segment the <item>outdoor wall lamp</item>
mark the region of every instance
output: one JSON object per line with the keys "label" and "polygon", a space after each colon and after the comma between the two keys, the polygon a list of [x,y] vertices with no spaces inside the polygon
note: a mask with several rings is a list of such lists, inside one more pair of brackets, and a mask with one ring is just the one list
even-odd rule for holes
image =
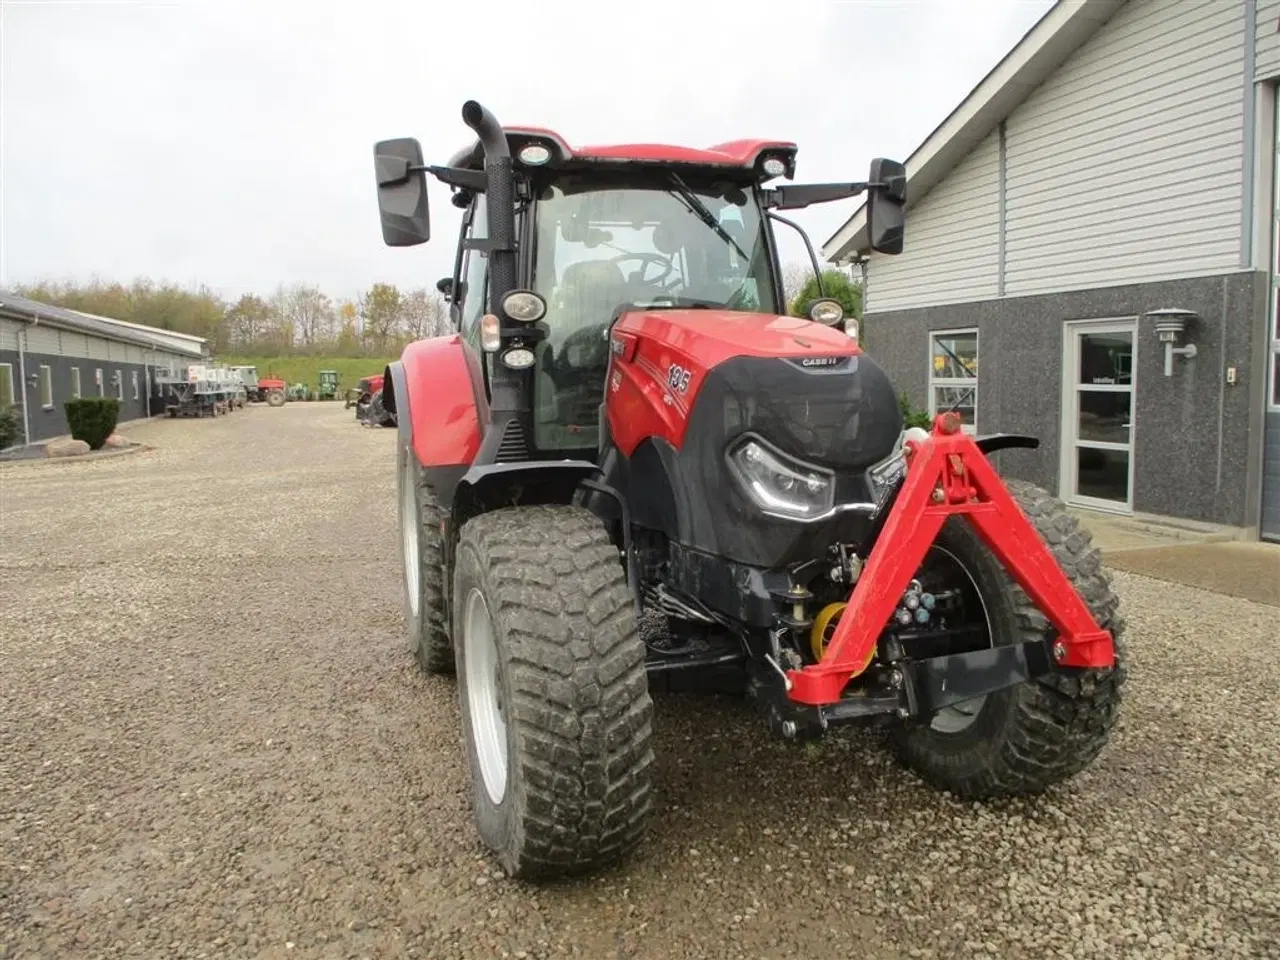
{"label": "outdoor wall lamp", "polygon": [[1193,311],[1179,308],[1163,308],[1146,312],[1146,316],[1153,320],[1158,340],[1164,344],[1164,374],[1167,378],[1172,375],[1173,356],[1178,355],[1187,359],[1194,358],[1197,354],[1197,347],[1193,342],[1181,347],[1174,345],[1185,332],[1188,325],[1198,319],[1198,315]]}

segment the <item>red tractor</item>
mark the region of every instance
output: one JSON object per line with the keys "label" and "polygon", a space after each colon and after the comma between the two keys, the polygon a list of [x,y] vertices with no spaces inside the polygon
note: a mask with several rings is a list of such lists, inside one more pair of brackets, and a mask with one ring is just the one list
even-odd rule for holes
{"label": "red tractor", "polygon": [[734,678],[778,736],[801,741],[847,723],[886,723],[901,760],[934,786],[968,799],[1034,793],[1079,774],[1103,750],[1116,719],[1125,672],[1118,603],[1088,536],[1046,491],[998,475],[986,455],[1039,442],[1017,435],[968,436],[953,413],[905,433],[896,391],[885,373],[844,328],[840,304],[820,296],[800,319],[786,312],[773,223],[793,225],[775,212],[866,194],[870,245],[885,255],[903,250],[906,178],[903,164],[875,159],[867,182],[793,186],[795,144],[747,139],[704,149],[645,144],[574,148],[549,129],[503,126],[473,100],[461,112],[477,139],[442,166],[426,166],[416,139],[378,142],[375,163],[383,239],[395,247],[429,240],[427,173],[449,186],[463,215],[454,275],[437,284],[449,300],[457,332],[411,343],[387,369],[383,403],[398,419],[399,508],[409,650],[428,673],[456,673],[477,833],[509,875],[535,877],[582,872],[614,861],[638,844],[653,803],[652,687],[680,676],[694,685]]}

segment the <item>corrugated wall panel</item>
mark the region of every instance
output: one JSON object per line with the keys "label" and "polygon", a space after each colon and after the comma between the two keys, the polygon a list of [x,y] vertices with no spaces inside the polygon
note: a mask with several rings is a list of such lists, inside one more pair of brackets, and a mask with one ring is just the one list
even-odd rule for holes
{"label": "corrugated wall panel", "polygon": [[62,349],[58,330],[52,327],[35,324],[27,327],[25,348],[27,352],[52,356],[60,356]]}
{"label": "corrugated wall panel", "polygon": [[5,318],[0,318],[0,350],[15,351],[19,350],[19,333],[25,325],[23,323]]}
{"label": "corrugated wall panel", "polygon": [[110,342],[101,338],[90,336],[86,338],[87,342],[86,356],[93,359],[106,361],[109,357],[108,346]]}
{"label": "corrugated wall panel", "polygon": [[1238,269],[1241,249],[1243,10],[1241,2],[1192,3],[1185,0],[1132,0],[1007,120],[1006,294],[1011,296],[1208,274]]}
{"label": "corrugated wall panel", "polygon": [[867,310],[877,312],[926,305],[982,299],[996,295],[998,279],[998,135],[993,132],[940,184],[909,212],[904,253],[894,257],[873,254],[868,271]]}
{"label": "corrugated wall panel", "polygon": [[88,353],[88,338],[86,334],[63,330],[60,334],[64,357],[85,357]]}

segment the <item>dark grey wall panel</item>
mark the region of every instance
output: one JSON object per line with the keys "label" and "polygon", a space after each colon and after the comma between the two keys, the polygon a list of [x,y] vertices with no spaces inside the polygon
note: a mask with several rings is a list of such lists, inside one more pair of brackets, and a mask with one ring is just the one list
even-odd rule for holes
{"label": "dark grey wall panel", "polygon": [[[0,351],[0,363],[11,363],[18,402],[27,404],[30,430],[29,440],[33,442],[67,434],[68,430],[63,403],[72,398],[72,368],[80,367],[82,396],[97,396],[95,370],[101,368],[103,372],[105,396],[116,396],[111,377],[118,370],[122,372],[125,398],[121,401],[119,418],[121,422],[148,416],[163,409],[147,402],[145,365],[115,361],[65,357],[26,353],[24,359],[28,379],[25,387],[21,385],[19,353],[11,351]],[[37,376],[42,365],[50,366],[54,401],[51,409],[41,406],[39,385],[31,383],[31,378]],[[134,400],[131,376],[136,372],[139,380],[139,399]]]}
{"label": "dark grey wall panel", "polygon": [[[978,430],[1035,434],[1043,441],[1038,451],[1005,451],[996,456],[1001,471],[1058,491],[1063,325],[1065,321],[1133,317],[1162,306],[1194,309],[1201,317],[1189,336],[1200,351],[1194,360],[1175,359],[1173,377],[1163,377],[1163,352],[1149,320],[1139,320],[1134,423],[1134,510],[1241,526],[1253,520],[1246,499],[1246,475],[1261,438],[1250,438],[1250,372],[1256,315],[1264,301],[1257,288],[1266,284],[1266,275],[1244,272],[1231,275],[1091,290],[868,314],[865,325],[867,349],[919,409],[927,407],[928,331],[976,326],[979,330],[979,383]],[[1237,384],[1226,385],[1225,370],[1230,365],[1237,367]]]}

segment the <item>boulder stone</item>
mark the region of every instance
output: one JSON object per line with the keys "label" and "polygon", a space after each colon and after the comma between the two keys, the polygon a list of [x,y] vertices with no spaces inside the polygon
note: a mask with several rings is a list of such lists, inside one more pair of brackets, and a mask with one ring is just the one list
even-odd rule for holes
{"label": "boulder stone", "polygon": [[105,441],[104,446],[108,448],[123,448],[129,446],[129,441],[122,435],[117,432],[110,435]]}
{"label": "boulder stone", "polygon": [[65,457],[82,455],[90,452],[90,447],[88,443],[82,440],[68,438],[50,441],[45,447],[46,457]]}

